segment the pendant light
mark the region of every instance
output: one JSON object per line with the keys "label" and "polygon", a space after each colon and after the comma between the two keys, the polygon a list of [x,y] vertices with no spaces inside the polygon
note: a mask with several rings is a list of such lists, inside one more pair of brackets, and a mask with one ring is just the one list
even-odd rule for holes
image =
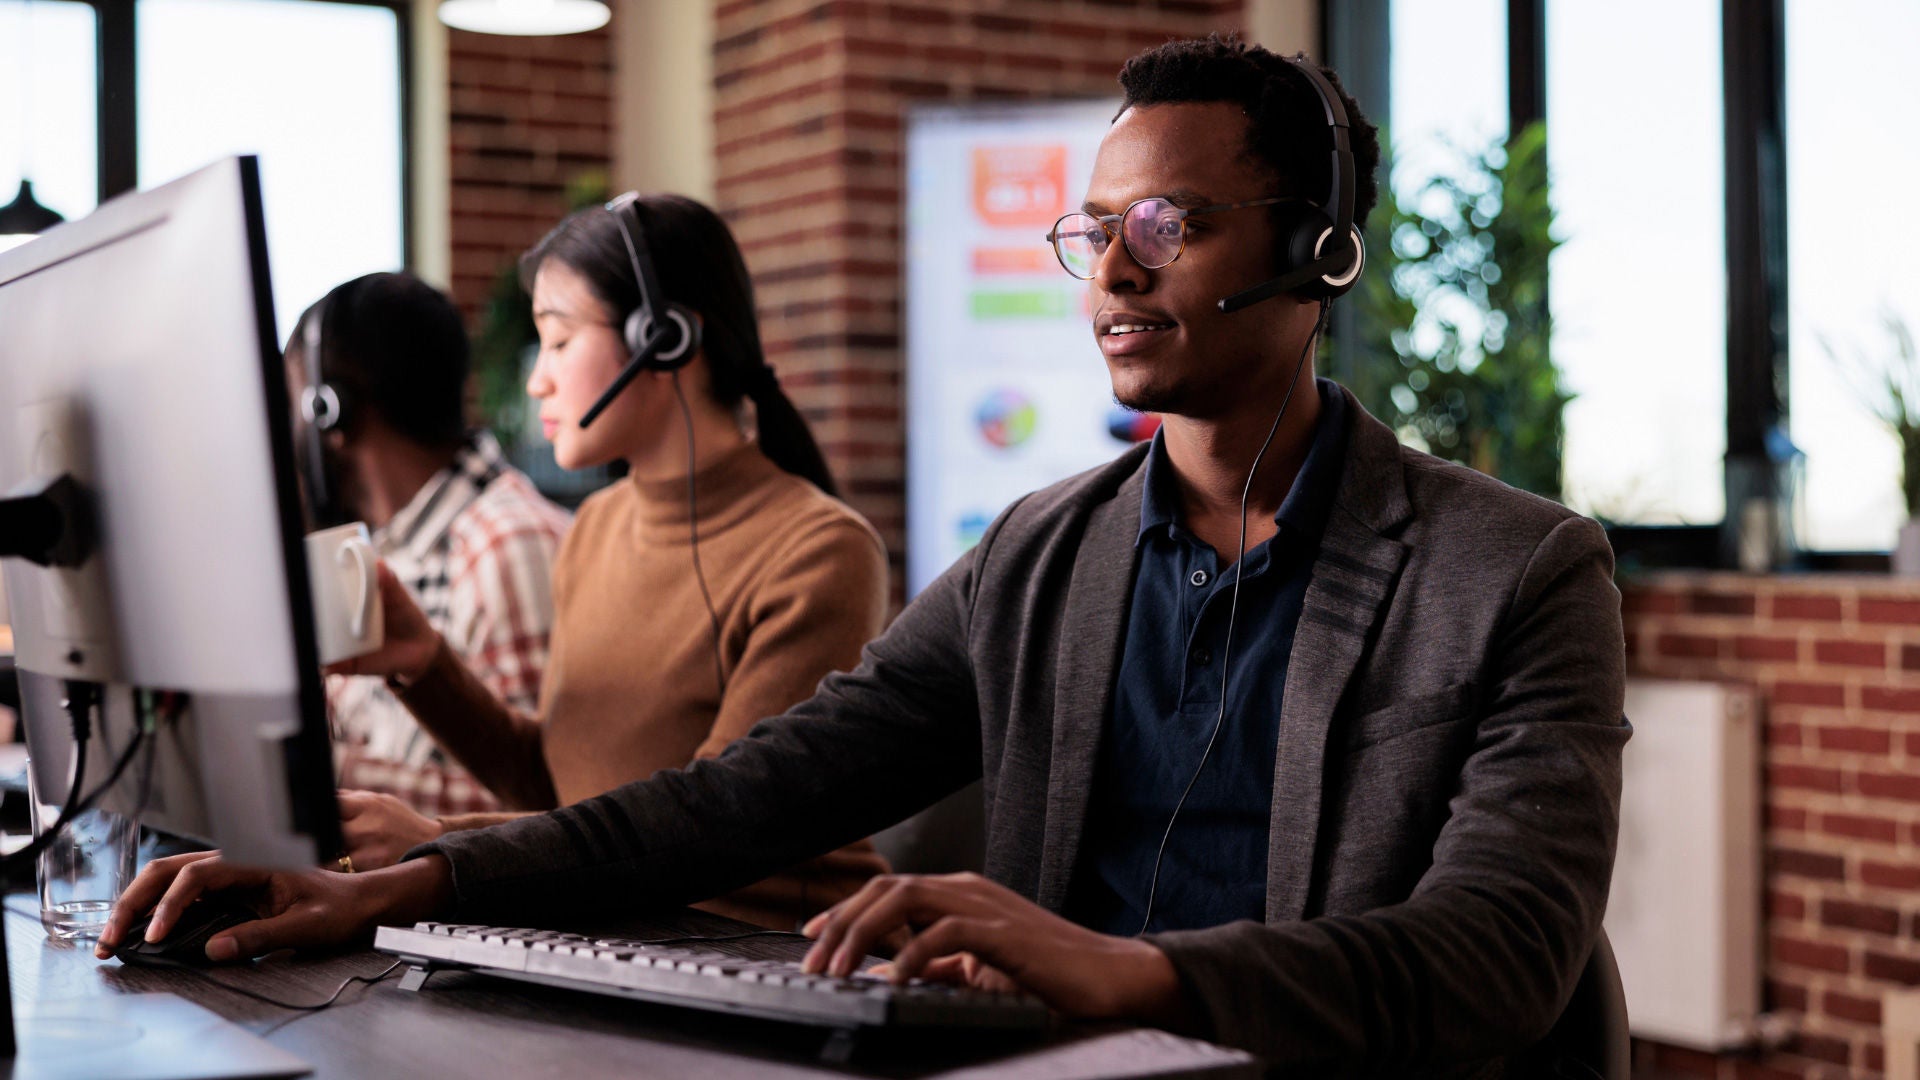
{"label": "pendant light", "polygon": [[598,0],[442,0],[438,8],[439,20],[452,28],[482,33],[523,36],[561,35],[589,31],[606,25],[611,20],[611,12],[607,4]]}
{"label": "pendant light", "polygon": [[0,208],[0,251],[32,240],[34,235],[64,221],[60,214],[38,203],[33,197],[31,181],[22,178],[16,198],[12,203]]}

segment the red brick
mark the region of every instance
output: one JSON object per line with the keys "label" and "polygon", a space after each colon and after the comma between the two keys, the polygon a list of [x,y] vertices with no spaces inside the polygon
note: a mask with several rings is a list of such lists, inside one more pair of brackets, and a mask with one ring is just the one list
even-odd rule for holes
{"label": "red brick", "polygon": [[1899,824],[1890,818],[1862,815],[1838,813],[1826,813],[1821,815],[1819,825],[1820,831],[1833,835],[1892,844],[1898,842]]}
{"label": "red brick", "polygon": [[1844,880],[1845,862],[1842,856],[1801,851],[1793,849],[1775,847],[1769,851],[1770,873],[1822,880]]}
{"label": "red brick", "polygon": [[1788,764],[1769,764],[1765,771],[1767,785],[1773,789],[1787,788],[1840,794],[1844,789],[1842,773],[1839,769],[1815,766]]}
{"label": "red brick", "polygon": [[1789,1052],[1817,1060],[1845,1066],[1850,1063],[1850,1042],[1836,1037],[1806,1033],[1801,1033],[1792,1040],[1788,1047]]}
{"label": "red brick", "polygon": [[1841,974],[1848,972],[1851,965],[1848,950],[1843,946],[1814,942],[1787,935],[1776,934],[1771,937],[1771,956],[1774,961],[1791,966]]}
{"label": "red brick", "polygon": [[1877,999],[1860,997],[1829,990],[1822,994],[1820,1000],[1820,1011],[1830,1016],[1876,1027],[1881,1024],[1881,1002]]}
{"label": "red brick", "polygon": [[1870,685],[1862,687],[1862,707],[1871,710],[1905,712],[1920,712],[1920,688],[1904,688]]}
{"label": "red brick", "polygon": [[1859,597],[1858,602],[1858,619],[1864,623],[1879,623],[1914,626],[1920,626],[1920,600]]}
{"label": "red brick", "polygon": [[1807,911],[1806,901],[1798,895],[1774,888],[1767,893],[1766,908],[1767,918],[1785,921],[1796,921],[1804,918]]}
{"label": "red brick", "polygon": [[1920,732],[1911,732],[1906,735],[1905,741],[1907,754],[1911,756],[1920,757]]}
{"label": "red brick", "polygon": [[1683,611],[1682,594],[1643,587],[1630,586],[1623,591],[1622,608],[1624,615],[1677,615]]}
{"label": "red brick", "polygon": [[1777,594],[1771,599],[1770,612],[1773,619],[1782,620],[1839,621],[1842,617],[1842,606],[1838,597],[1804,594]]}
{"label": "red brick", "polygon": [[1865,954],[1863,961],[1863,973],[1869,978],[1909,986],[1920,984],[1920,959],[1898,956],[1869,949]]}
{"label": "red brick", "polygon": [[1688,609],[1695,614],[1712,615],[1753,616],[1756,612],[1756,599],[1753,595],[1716,592],[1696,591],[1688,596]]}
{"label": "red brick", "polygon": [[1851,901],[1827,899],[1820,902],[1819,921],[1829,928],[1858,930],[1892,937],[1898,936],[1900,928],[1900,912],[1888,907]]}
{"label": "red brick", "polygon": [[1817,742],[1820,749],[1885,756],[1891,753],[1892,746],[1892,736],[1890,731],[1861,727],[1841,726],[1837,727],[1821,727],[1816,730]]}
{"label": "red brick", "polygon": [[1866,1070],[1871,1073],[1883,1073],[1885,1069],[1885,1060],[1884,1045],[1879,1042],[1870,1041],[1863,1044],[1863,1059]]}
{"label": "red brick", "polygon": [[1920,890],[1920,865],[1865,860],[1859,866],[1859,877],[1863,884],[1875,887],[1902,890]]}
{"label": "red brick", "polygon": [[1713,659],[1720,655],[1722,643],[1719,639],[1707,636],[1687,634],[1661,633],[1656,641],[1656,651],[1658,655],[1680,659]]}
{"label": "red brick", "polygon": [[1811,814],[1803,808],[1772,805],[1767,808],[1766,815],[1767,828],[1776,831],[1805,831],[1809,826]]}
{"label": "red brick", "polygon": [[1770,694],[1771,699],[1776,703],[1814,706],[1843,707],[1845,703],[1845,687],[1836,684],[1783,681],[1774,684]]}
{"label": "red brick", "polygon": [[1906,670],[1920,670],[1920,645],[1902,645],[1901,652],[1901,667]]}
{"label": "red brick", "polygon": [[1817,663],[1840,666],[1871,668],[1884,668],[1887,664],[1887,645],[1883,642],[1859,640],[1821,640],[1814,643],[1814,656]]}
{"label": "red brick", "polygon": [[1807,1012],[1809,1005],[1809,990],[1804,986],[1771,978],[1766,981],[1765,990],[1766,1007],[1773,1010],[1781,1010],[1797,1012]]}
{"label": "red brick", "polygon": [[1793,663],[1799,659],[1799,644],[1797,640],[1788,638],[1772,638],[1742,635],[1735,638],[1734,646],[1735,657],[1743,660]]}
{"label": "red brick", "polygon": [[1870,797],[1895,799],[1920,802],[1920,775],[1869,772],[1863,771],[1856,777],[1856,785],[1860,793]]}
{"label": "red brick", "polygon": [[1803,1070],[1782,1068],[1778,1066],[1750,1060],[1736,1060],[1734,1062],[1734,1077],[1738,1080],[1806,1080],[1807,1075]]}
{"label": "red brick", "polygon": [[1799,747],[1803,745],[1803,727],[1796,723],[1768,723],[1765,728],[1765,744],[1770,747]]}

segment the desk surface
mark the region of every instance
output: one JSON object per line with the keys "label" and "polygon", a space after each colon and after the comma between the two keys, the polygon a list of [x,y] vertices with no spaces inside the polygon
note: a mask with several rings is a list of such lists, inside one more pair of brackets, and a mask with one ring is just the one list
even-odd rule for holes
{"label": "desk surface", "polygon": [[[1255,1077],[1258,1065],[1246,1054],[1148,1029],[1077,1025],[1060,1028],[1041,1041],[1023,1041],[989,1052],[971,1038],[950,1046],[885,1045],[860,1052],[850,1067],[830,1067],[817,1060],[823,1037],[814,1029],[633,1002],[456,972],[438,972],[418,994],[399,989],[399,970],[376,985],[352,984],[327,1011],[292,1012],[231,992],[192,972],[135,968],[94,960],[89,946],[74,948],[47,940],[29,894],[7,897],[5,931],[15,1002],[46,1001],[121,993],[178,993],[313,1064],[319,1077],[596,1076],[822,1077],[836,1075],[929,1078]],[[247,966],[210,969],[211,978],[286,1000],[319,1002],[351,975],[375,976],[394,961],[369,950],[314,957],[278,954]],[[694,912],[619,928],[632,936],[723,933],[739,924]],[[773,940],[761,947],[791,950],[797,944]]]}

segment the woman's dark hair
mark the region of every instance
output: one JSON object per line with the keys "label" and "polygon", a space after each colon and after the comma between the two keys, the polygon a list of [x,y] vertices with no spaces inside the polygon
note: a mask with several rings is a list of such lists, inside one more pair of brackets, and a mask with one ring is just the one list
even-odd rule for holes
{"label": "woman's dark hair", "polygon": [[[1275,174],[1279,193],[1322,203],[1330,186],[1327,124],[1320,98],[1308,79],[1290,60],[1259,46],[1216,34],[1203,39],[1178,40],[1145,50],[1126,61],[1118,77],[1125,95],[1121,109],[1159,104],[1224,102],[1238,106],[1248,118],[1247,149],[1250,157]],[[1377,131],[1331,69],[1319,66],[1346,110],[1355,169],[1354,225],[1361,226],[1377,200],[1376,170],[1381,159]]]}
{"label": "woman's dark hair", "polygon": [[341,284],[301,315],[289,338],[289,352],[305,348],[306,329],[311,319],[319,318],[320,379],[332,386],[341,403],[341,428],[351,433],[369,412],[410,442],[436,449],[449,449],[462,443],[467,429],[464,411],[465,389],[469,371],[469,345],[461,314],[446,295],[407,273],[372,273]]}
{"label": "woman's dark hair", "polygon": [[[734,408],[744,396],[755,404],[759,450],[778,466],[837,497],[838,490],[808,426],[767,366],[758,330],[751,279],[734,238],[721,218],[705,205],[680,195],[654,194],[640,197],[632,207],[654,262],[660,288],[669,299],[696,310],[703,319],[703,345],[712,397],[723,407]],[[640,302],[639,289],[619,225],[610,211],[593,206],[568,216],[520,259],[521,281],[530,293],[540,266],[552,258],[581,274],[618,328]]]}

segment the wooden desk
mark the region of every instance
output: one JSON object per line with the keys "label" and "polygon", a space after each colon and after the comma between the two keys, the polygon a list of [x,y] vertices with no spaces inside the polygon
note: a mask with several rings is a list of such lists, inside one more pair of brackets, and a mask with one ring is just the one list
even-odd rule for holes
{"label": "wooden desk", "polygon": [[[1116,1077],[1256,1078],[1259,1066],[1246,1054],[1148,1029],[1084,1025],[1066,1026],[1043,1038],[985,1051],[976,1035],[949,1046],[881,1046],[858,1052],[851,1067],[827,1067],[816,1058],[824,1037],[814,1029],[614,999],[456,972],[440,972],[417,994],[398,989],[400,970],[373,986],[355,983],[329,1009],[312,1014],[285,1010],[233,993],[196,974],[95,961],[90,950],[49,942],[37,918],[34,896],[8,896],[5,928],[15,1002],[166,991],[193,1001],[313,1064],[320,1078],[441,1078],[449,1076],[800,1077],[853,1076],[981,1080]],[[278,954],[251,965],[210,969],[211,978],[289,1001],[322,1001],[349,975],[378,975],[393,959],[367,950],[320,957]],[[740,924],[692,911],[616,928],[631,937],[726,933]],[[767,940],[752,943],[762,956],[798,955],[799,943]]]}

